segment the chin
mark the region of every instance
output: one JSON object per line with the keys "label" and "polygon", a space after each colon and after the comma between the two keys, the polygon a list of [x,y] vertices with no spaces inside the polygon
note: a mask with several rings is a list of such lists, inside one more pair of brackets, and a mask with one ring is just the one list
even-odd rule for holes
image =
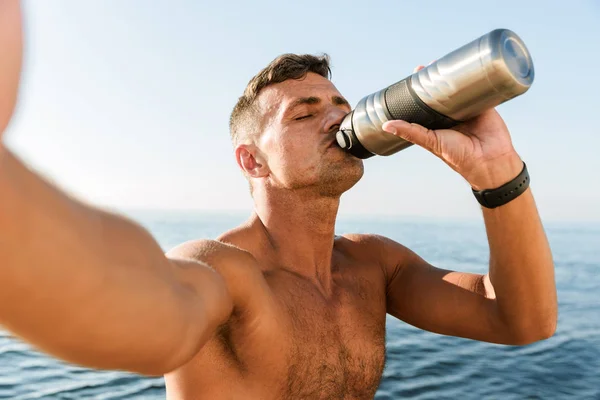
{"label": "chin", "polygon": [[320,193],[324,196],[338,197],[353,187],[362,177],[364,173],[364,169],[362,160],[355,158],[351,165],[344,163],[344,165],[332,165],[323,173],[320,186],[321,190]]}

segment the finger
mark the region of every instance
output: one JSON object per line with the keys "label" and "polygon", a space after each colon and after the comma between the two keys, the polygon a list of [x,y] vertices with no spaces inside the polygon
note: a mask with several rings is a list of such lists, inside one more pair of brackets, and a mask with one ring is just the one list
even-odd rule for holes
{"label": "finger", "polygon": [[440,143],[439,137],[436,131],[428,129],[418,124],[412,124],[402,120],[392,120],[383,124],[383,130],[419,146],[424,148],[437,155],[439,155]]}
{"label": "finger", "polygon": [[415,73],[424,68],[426,68],[422,65],[418,65],[420,66],[415,67],[413,71],[413,73]]}

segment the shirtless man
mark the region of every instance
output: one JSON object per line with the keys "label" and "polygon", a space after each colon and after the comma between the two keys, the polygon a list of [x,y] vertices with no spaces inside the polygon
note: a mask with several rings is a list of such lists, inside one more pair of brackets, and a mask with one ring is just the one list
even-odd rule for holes
{"label": "shirtless man", "polygon": [[[286,55],[278,58],[252,80],[232,114],[231,125],[237,161],[251,185],[255,208],[249,221],[214,240],[196,240],[184,243],[164,255],[156,241],[137,223],[75,201],[25,167],[6,147],[0,150],[0,324],[45,352],[70,362],[96,368],[126,370],[149,375],[165,375],[168,399],[373,399],[384,367],[386,313],[428,331],[502,344],[523,345],[550,337],[556,329],[557,306],[552,257],[530,189],[504,206],[482,210],[490,246],[489,274],[480,275],[447,271],[433,267],[407,248],[379,235],[333,235],[340,196],[362,178],[363,163],[332,144],[337,126],[351,108],[328,78],[328,60],[311,56]],[[517,176],[523,165],[511,143],[509,133],[499,115],[492,110],[452,131],[434,132],[399,122],[388,123],[386,129],[432,151],[476,188],[495,188]],[[5,129],[15,104],[21,52],[18,1],[0,0],[0,131]]]}

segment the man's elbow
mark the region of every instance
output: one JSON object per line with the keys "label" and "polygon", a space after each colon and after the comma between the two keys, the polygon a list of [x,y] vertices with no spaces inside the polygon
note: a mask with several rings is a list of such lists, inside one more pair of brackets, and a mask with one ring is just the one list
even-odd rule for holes
{"label": "man's elbow", "polygon": [[555,334],[557,327],[557,316],[552,316],[541,319],[518,330],[511,335],[510,343],[508,344],[521,346],[530,344],[551,338]]}

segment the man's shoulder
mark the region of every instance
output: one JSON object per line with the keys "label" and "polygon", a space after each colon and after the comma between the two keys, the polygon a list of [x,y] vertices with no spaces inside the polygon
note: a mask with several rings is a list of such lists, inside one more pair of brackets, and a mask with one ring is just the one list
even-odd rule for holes
{"label": "man's shoulder", "polygon": [[209,239],[194,239],[181,243],[170,250],[165,254],[169,257],[186,258],[194,259],[201,262],[203,258],[210,257],[243,257],[250,254],[249,253],[240,248],[228,243],[219,240]]}
{"label": "man's shoulder", "polygon": [[346,249],[347,252],[351,253],[354,258],[365,261],[378,263],[384,270],[387,275],[390,270],[395,270],[399,267],[411,262],[415,256],[414,252],[405,246],[394,240],[382,235],[376,234],[351,233],[342,235],[339,241],[342,248]]}
{"label": "man's shoulder", "polygon": [[258,267],[256,259],[247,251],[230,243],[218,240],[208,239],[195,239],[183,243],[168,251],[165,255],[169,258],[191,260],[206,264],[219,272],[227,278],[239,275],[248,275],[253,274],[258,276],[260,271]]}
{"label": "man's shoulder", "polygon": [[404,248],[401,244],[389,238],[382,235],[370,233],[347,233],[338,236],[340,244],[348,246],[356,249],[367,250],[375,250],[375,251],[394,248]]}
{"label": "man's shoulder", "polygon": [[256,260],[249,252],[234,245],[218,240],[202,239],[185,242],[177,246],[167,253],[167,257],[191,260],[202,263],[216,270],[224,279],[231,294],[236,308],[240,311],[258,312],[264,304],[268,303],[271,293],[266,281]]}

